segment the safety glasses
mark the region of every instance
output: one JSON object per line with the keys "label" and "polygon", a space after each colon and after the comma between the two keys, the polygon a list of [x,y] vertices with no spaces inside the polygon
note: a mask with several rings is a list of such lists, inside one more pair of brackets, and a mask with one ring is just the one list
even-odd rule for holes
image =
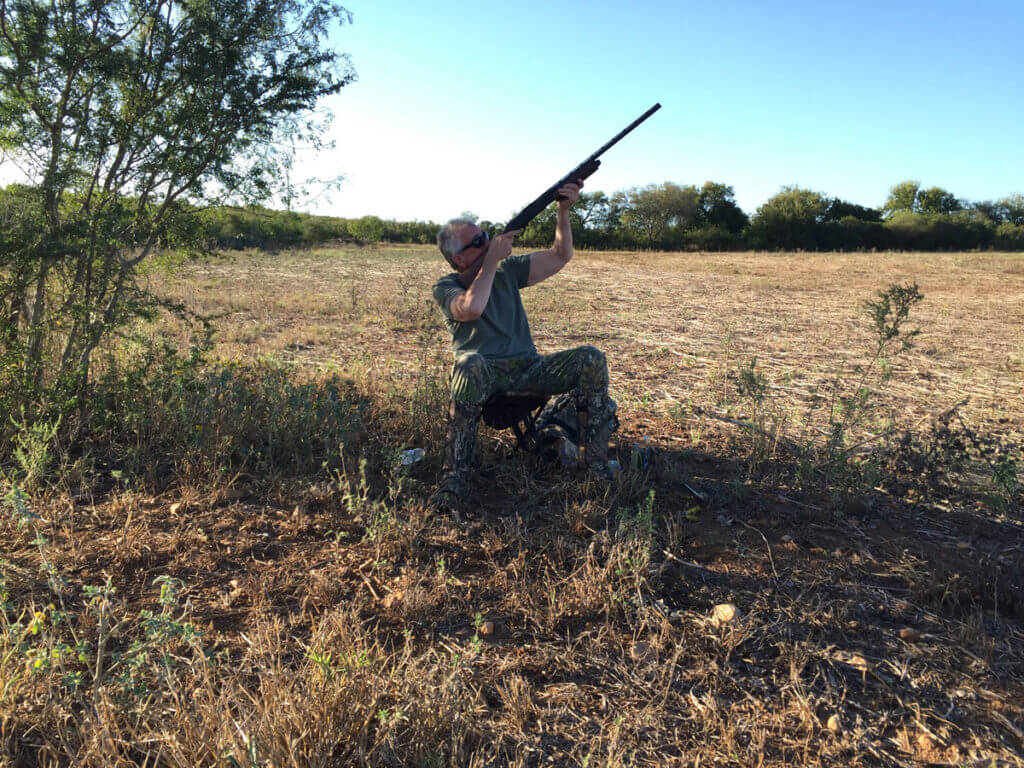
{"label": "safety glasses", "polygon": [[480,248],[488,242],[489,238],[488,234],[482,231],[468,243],[463,246],[458,253],[461,253],[466,250],[472,248]]}

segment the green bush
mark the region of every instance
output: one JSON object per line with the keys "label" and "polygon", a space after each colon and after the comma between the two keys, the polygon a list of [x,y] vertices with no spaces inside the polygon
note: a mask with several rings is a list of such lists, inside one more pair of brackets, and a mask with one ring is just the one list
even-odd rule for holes
{"label": "green bush", "polygon": [[686,248],[693,250],[710,251],[741,250],[745,247],[745,243],[741,235],[730,231],[722,225],[712,225],[692,230],[686,233],[683,241]]}
{"label": "green bush", "polygon": [[883,226],[889,234],[891,247],[906,250],[966,250],[992,247],[997,229],[991,220],[975,212],[959,212],[951,214],[933,213],[917,213],[902,211],[894,214]]}
{"label": "green bush", "polygon": [[89,425],[89,443],[97,459],[107,468],[157,483],[167,474],[213,479],[234,472],[309,474],[320,472],[325,464],[338,460],[339,446],[350,442],[359,433],[366,405],[351,383],[334,376],[303,378],[295,366],[269,359],[245,362],[207,364],[199,350],[186,357],[165,350],[135,362],[134,366],[112,365],[97,385],[97,399],[90,411],[97,415]]}
{"label": "green bush", "polygon": [[760,207],[751,221],[749,229],[750,241],[755,247],[814,250],[819,246],[819,225],[829,207],[829,202],[820,192],[789,186],[782,189]]}
{"label": "green bush", "polygon": [[1005,221],[996,228],[994,244],[996,248],[1001,250],[1016,251],[1024,251],[1024,225],[1010,223]]}
{"label": "green bush", "polygon": [[351,221],[348,226],[349,230],[354,237],[360,240],[370,243],[380,242],[383,238],[385,233],[385,226],[383,221],[379,217],[373,216],[365,216],[359,219]]}

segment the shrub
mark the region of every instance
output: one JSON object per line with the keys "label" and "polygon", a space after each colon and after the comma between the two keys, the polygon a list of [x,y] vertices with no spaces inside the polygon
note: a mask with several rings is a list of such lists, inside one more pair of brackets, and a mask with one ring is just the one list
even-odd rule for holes
{"label": "shrub", "polygon": [[373,216],[365,216],[359,219],[351,221],[348,226],[349,230],[354,237],[369,243],[379,242],[383,239],[385,232],[384,222],[379,217]]}
{"label": "shrub", "polygon": [[885,222],[884,227],[892,238],[891,243],[893,247],[908,250],[961,250],[991,247],[994,242],[996,227],[988,218],[974,212],[961,212],[950,214],[898,212]]}
{"label": "shrub", "polygon": [[995,247],[1002,250],[1017,251],[1024,251],[1024,225],[1005,222],[998,226],[996,230],[994,243]]}
{"label": "shrub", "polygon": [[752,219],[749,229],[751,242],[757,247],[791,249],[814,249],[818,247],[819,225],[828,208],[828,202],[824,196],[817,192],[792,186],[782,188],[778,193],[763,204]]}
{"label": "shrub", "polygon": [[366,404],[351,383],[336,376],[302,376],[295,366],[270,359],[247,362],[207,363],[199,347],[186,357],[167,349],[147,352],[130,362],[111,363],[99,382],[87,429],[89,449],[105,468],[156,483],[168,474],[213,479],[235,472],[312,474],[338,459],[339,445],[351,442],[360,431]]}
{"label": "shrub", "polygon": [[744,246],[743,238],[739,234],[731,232],[722,225],[714,225],[696,229],[686,233],[684,240],[685,246],[690,249],[708,251],[741,250]]}

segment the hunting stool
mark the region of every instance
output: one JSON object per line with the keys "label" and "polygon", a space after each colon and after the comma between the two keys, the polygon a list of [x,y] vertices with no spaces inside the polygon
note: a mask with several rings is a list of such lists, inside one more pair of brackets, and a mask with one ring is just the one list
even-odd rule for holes
{"label": "hunting stool", "polygon": [[537,438],[536,425],[537,419],[550,398],[543,395],[521,394],[505,392],[492,395],[482,406],[482,419],[492,429],[502,430],[512,428],[517,438],[517,448],[532,453],[537,447]]}

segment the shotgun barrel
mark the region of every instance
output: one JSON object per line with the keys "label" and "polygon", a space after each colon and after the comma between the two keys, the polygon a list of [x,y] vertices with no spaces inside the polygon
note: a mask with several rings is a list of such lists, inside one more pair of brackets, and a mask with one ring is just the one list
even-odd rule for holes
{"label": "shotgun barrel", "polygon": [[504,232],[525,228],[527,224],[557,198],[557,190],[563,185],[569,183],[580,183],[594,173],[600,166],[599,157],[662,107],[660,103],[656,103],[644,113],[586,159],[579,165],[546,190],[505,225]]}

